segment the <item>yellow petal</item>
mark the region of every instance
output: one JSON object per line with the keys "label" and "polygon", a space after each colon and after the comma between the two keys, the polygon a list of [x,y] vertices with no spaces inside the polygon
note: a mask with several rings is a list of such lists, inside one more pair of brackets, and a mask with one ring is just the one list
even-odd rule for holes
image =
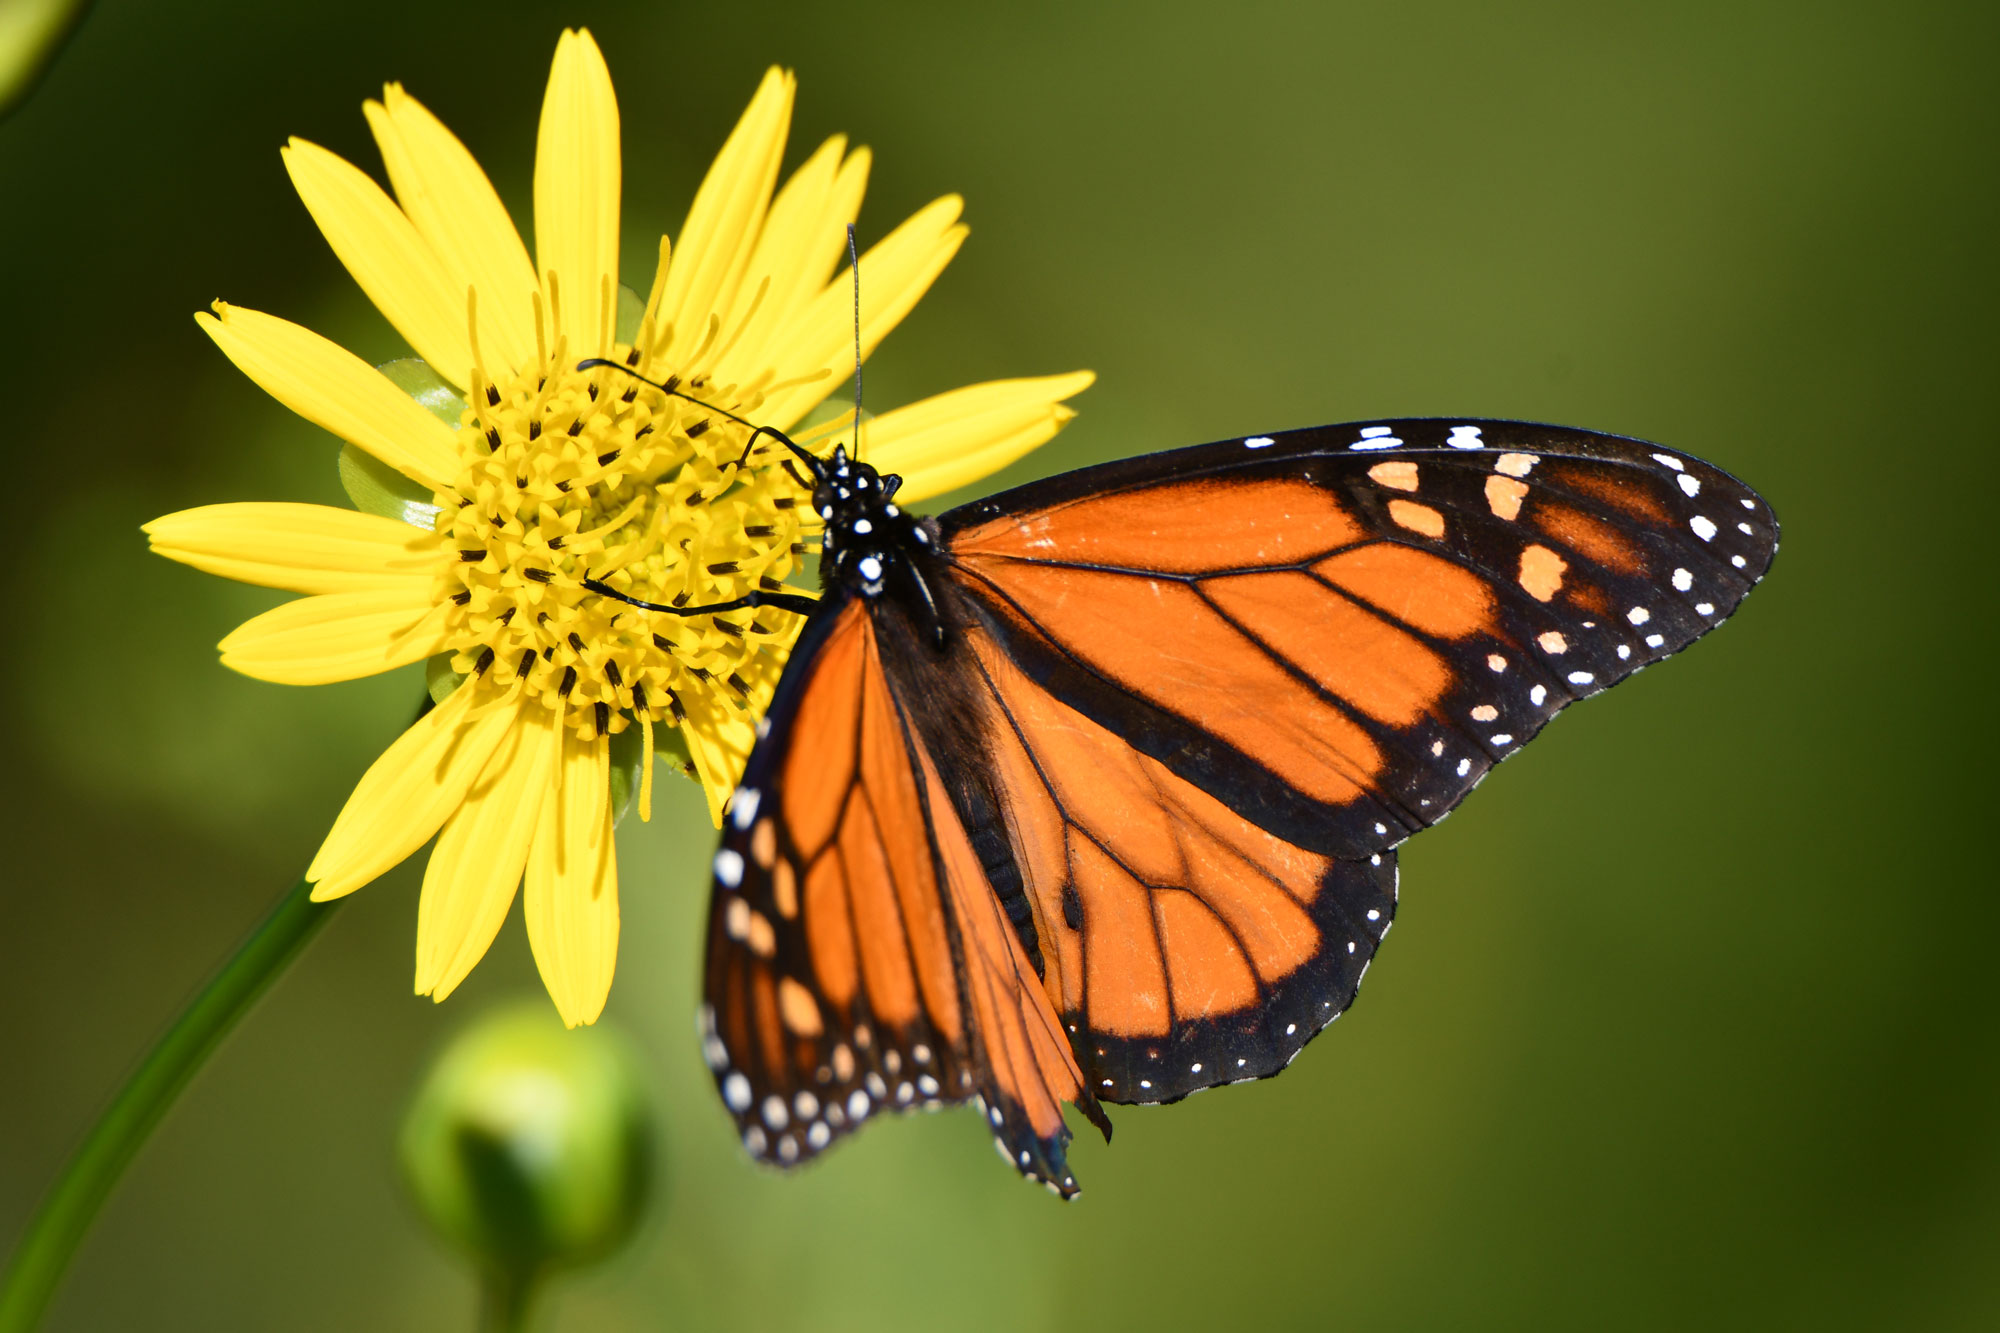
{"label": "yellow petal", "polygon": [[469,286],[478,290],[479,348],[487,373],[504,382],[510,372],[522,369],[535,350],[532,297],[537,288],[535,270],[517,230],[489,180],[471,153],[437,118],[398,84],[389,84],[382,102],[369,101],[364,107],[400,205],[446,273],[464,319],[465,290]]}
{"label": "yellow petal", "polygon": [[619,115],[612,84],[599,49],[587,31],[565,31],[559,42],[545,96],[538,135],[534,188],[536,243],[541,275],[557,274],[558,326],[567,336],[568,361],[606,354],[615,322],[621,185]]}
{"label": "yellow petal", "polygon": [[328,506],[288,503],[237,503],[210,505],[166,515],[142,526],[155,552],[205,571],[245,582],[305,593],[335,593],[396,585],[413,576],[429,576],[440,562],[440,538],[391,519]]}
{"label": "yellow petal", "polygon": [[293,183],[332,249],[362,289],[421,358],[457,387],[465,388],[472,362],[468,333],[466,288],[452,278],[412,223],[367,174],[320,146],[294,137],[282,154]]}
{"label": "yellow petal", "polygon": [[666,355],[673,362],[691,361],[708,340],[711,313],[727,311],[751,258],[769,202],[788,132],[797,80],[787,71],[769,68],[751,102],[714,161],[695,198],[674,253],[661,306],[661,318],[672,323],[673,336]]}
{"label": "yellow petal", "polygon": [[217,302],[214,314],[196,313],[197,321],[238,368],[289,409],[365,451],[414,480],[438,490],[447,490],[459,471],[453,429],[423,408],[376,370],[337,345],[300,326],[260,312]]}
{"label": "yellow petal", "polygon": [[305,876],[315,884],[312,897],[320,902],[348,894],[395,866],[425,843],[462,802],[468,789],[513,725],[519,705],[497,708],[476,719],[467,717],[477,691],[462,687],[406,730],[369,768],[347,801]]}
{"label": "yellow petal", "polygon": [[861,437],[867,461],[881,472],[900,474],[904,480],[896,499],[910,504],[977,481],[1048,441],[1076,414],[1061,403],[1091,385],[1095,374],[1085,371],[1062,375],[988,382],[937,395],[864,422]]}
{"label": "yellow petal", "polygon": [[443,1001],[485,953],[504,920],[523,873],[530,842],[551,787],[562,727],[552,712],[532,704],[523,709],[458,810],[446,822],[427,866],[419,907],[416,992]]}
{"label": "yellow petal", "polygon": [[299,598],[247,621],[219,644],[222,664],[251,677],[282,684],[313,685],[355,679],[419,661],[442,650],[447,608],[435,602],[433,578],[422,574],[382,587]]}
{"label": "yellow petal", "polygon": [[[957,251],[968,230],[955,223],[963,204],[957,196],[946,196],[922,210],[861,256],[862,355],[867,356],[910,311]],[[848,276],[843,273],[821,291],[795,320],[792,332],[769,355],[779,383],[818,373],[811,381],[773,396],[761,410],[758,421],[786,430],[822,399],[853,367],[853,294]]]}
{"label": "yellow petal", "polygon": [[855,219],[866,178],[868,155],[863,149],[844,162],[845,136],[830,138],[780,189],[764,221],[757,246],[723,325],[730,348],[716,365],[715,378],[720,383],[742,383],[765,367],[767,344],[783,333],[807,302],[825,286],[845,252],[847,224]]}
{"label": "yellow petal", "polygon": [[544,801],[535,840],[529,854],[524,887],[524,914],[531,948],[544,983],[568,1027],[595,1022],[602,1011],[613,979],[619,933],[617,881],[608,780],[608,737],[586,742],[565,726],[556,794]]}

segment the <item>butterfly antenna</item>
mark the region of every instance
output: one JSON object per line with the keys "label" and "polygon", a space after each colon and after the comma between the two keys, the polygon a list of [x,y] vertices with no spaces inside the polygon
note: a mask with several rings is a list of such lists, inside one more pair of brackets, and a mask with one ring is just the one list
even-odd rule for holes
{"label": "butterfly antenna", "polygon": [[853,287],[854,345],[855,349],[853,434],[855,460],[859,461],[861,452],[860,435],[862,415],[862,362],[860,278],[855,226],[851,223],[846,227]]}
{"label": "butterfly antenna", "polygon": [[733,463],[740,470],[760,436],[771,436],[807,465],[816,481],[823,475],[824,465],[819,458],[774,427],[757,425],[730,411],[682,392],[673,381],[662,383],[641,375],[633,368],[619,361],[603,358],[592,358],[580,361],[575,369],[582,371],[602,367],[619,371],[669,396],[681,399],[750,429],[752,433],[742,452]]}

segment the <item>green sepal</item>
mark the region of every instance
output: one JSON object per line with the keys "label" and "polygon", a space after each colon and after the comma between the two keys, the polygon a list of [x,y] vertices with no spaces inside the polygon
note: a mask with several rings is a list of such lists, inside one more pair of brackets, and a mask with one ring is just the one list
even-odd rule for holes
{"label": "green sepal", "polygon": [[406,358],[382,364],[376,368],[416,402],[448,425],[458,428],[468,405],[456,389],[423,360],[416,358]]}
{"label": "green sepal", "polygon": [[621,285],[618,290],[618,300],[614,339],[621,345],[630,345],[636,340],[645,311],[645,302],[633,289]]}
{"label": "green sepal", "polygon": [[[641,782],[644,746],[642,725],[635,721],[626,730],[611,737],[609,745],[609,794],[615,827],[632,811]],[[655,723],[654,728],[655,762],[665,762],[677,772],[685,775],[691,762],[682,728]]]}
{"label": "green sepal", "polygon": [[641,725],[635,724],[609,738],[609,798],[615,827],[630,813],[640,787],[643,752],[643,737]]}
{"label": "green sepal", "polygon": [[[353,505],[362,512],[390,518],[433,533],[440,511],[428,489],[351,444],[344,444],[338,459],[339,480]],[[406,358],[383,364],[376,368],[403,392],[447,425],[457,428],[467,405],[452,386],[422,359]]]}
{"label": "green sepal", "polygon": [[426,660],[426,686],[433,705],[440,705],[468,678],[453,670],[451,664],[456,652],[444,652]]}
{"label": "green sepal", "polygon": [[341,485],[358,511],[397,520],[428,532],[435,532],[440,511],[429,490],[351,444],[343,444],[337,463]]}

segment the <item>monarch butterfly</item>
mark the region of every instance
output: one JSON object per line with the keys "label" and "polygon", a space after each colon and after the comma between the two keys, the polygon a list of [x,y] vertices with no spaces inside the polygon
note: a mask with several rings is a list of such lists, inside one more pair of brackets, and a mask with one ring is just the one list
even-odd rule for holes
{"label": "monarch butterfly", "polygon": [[1066,1160],[1065,1100],[1110,1136],[1103,1103],[1168,1103],[1205,1088],[1275,1075],[1350,1004],[1397,907],[1396,845],[1441,817],[1560,710],[1683,648],[1727,617],[1766,571],[1778,547],[1775,518],[1756,492],[1701,460],[1635,440],[1540,424],[1443,418],[1352,423],[1237,439],[1086,468],[924,518],[893,503],[898,482],[837,449],[825,460],[764,427],[807,466],[824,529],[821,598],[770,592],[681,614],[777,604],[808,615],[725,817],[714,865],[700,1037],[723,1100],[752,1156],[786,1166],[810,1159],[879,1112],[975,1101],[1007,1162],[1066,1198],[1078,1190]]}

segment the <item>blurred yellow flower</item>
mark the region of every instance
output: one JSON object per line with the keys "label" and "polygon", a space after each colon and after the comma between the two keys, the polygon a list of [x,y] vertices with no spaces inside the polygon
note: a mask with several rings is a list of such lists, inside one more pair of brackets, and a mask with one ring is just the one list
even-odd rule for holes
{"label": "blurred yellow flower", "polygon": [[[526,925],[541,977],[571,1026],[599,1016],[614,972],[618,927],[609,737],[641,727],[649,779],[653,726],[680,727],[714,819],[736,780],[798,628],[798,616],[776,609],[689,618],[652,616],[587,592],[584,577],[608,578],[644,601],[710,604],[779,584],[809,549],[818,522],[775,448],[737,468],[746,429],[608,368],[577,371],[579,361],[605,356],[756,423],[790,429],[840,383],[852,360],[853,297],[835,271],[864,190],[870,155],[831,138],[774,193],[796,86],[791,74],[771,69],[699,189],[677,248],[661,239],[659,268],[636,322],[619,319],[620,122],[610,77],[593,38],[577,30],[560,38],[542,110],[534,180],[535,260],[480,167],[456,137],[396,84],[365,108],[396,198],[339,156],[295,138],[283,154],[295,187],[338,257],[421,359],[450,385],[444,420],[381,372],[298,324],[224,303],[196,318],[234,363],[276,399],[432,493],[390,517],[302,504],[222,504],[171,514],[145,526],[156,551],[215,574],[308,594],[244,624],[220,644],[224,664],[261,679],[302,685],[350,679],[446,654],[459,684],[376,760],[348,800],[307,873],[319,901],[357,890],[438,836],[423,879],[415,989],[442,1001],[485,953],[525,876]],[[1046,441],[1074,414],[1061,403],[1092,382],[1085,373],[975,385],[881,415],[864,428],[869,462],[905,476],[903,495],[916,500],[972,481]],[[920,211],[862,256],[864,354],[907,314],[963,242],[959,198],[948,195]],[[847,413],[798,438],[824,440],[853,423]]]}

